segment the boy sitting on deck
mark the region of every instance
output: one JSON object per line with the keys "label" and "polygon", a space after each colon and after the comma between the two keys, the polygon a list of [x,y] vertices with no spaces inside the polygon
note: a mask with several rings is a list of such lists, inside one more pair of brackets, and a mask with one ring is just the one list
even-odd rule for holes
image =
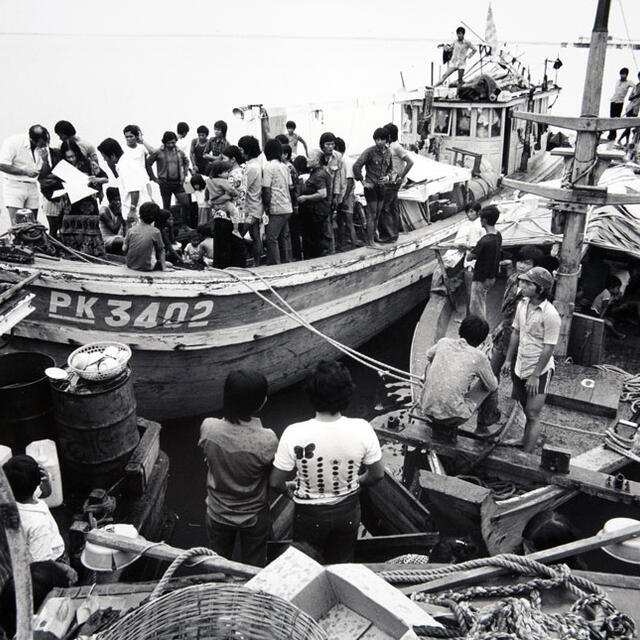
{"label": "boy sitting on deck", "polygon": [[484,319],[474,315],[467,315],[460,325],[458,339],[443,337],[427,351],[426,358],[428,363],[425,375],[425,380],[419,402],[422,414],[432,422],[444,426],[457,426],[467,421],[487,394],[497,389],[498,384],[486,355],[476,348],[488,337],[489,325]]}
{"label": "boy sitting on deck", "polygon": [[140,220],[128,232],[123,245],[123,251],[126,255],[126,263],[128,268],[143,271],[165,270],[166,266],[165,261],[165,246],[161,231],[153,225],[160,210],[158,205],[149,201],[140,207]]}

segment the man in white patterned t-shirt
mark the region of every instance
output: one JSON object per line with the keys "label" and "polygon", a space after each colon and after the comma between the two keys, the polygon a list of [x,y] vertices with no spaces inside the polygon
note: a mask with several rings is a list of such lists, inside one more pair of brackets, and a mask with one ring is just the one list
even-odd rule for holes
{"label": "man in white patterned t-shirt", "polygon": [[340,363],[322,361],[307,380],[306,391],[316,412],[315,418],[288,426],[281,437],[275,457],[270,486],[283,493],[287,488],[287,479],[295,471],[295,489],[291,488],[295,509],[293,532],[293,543],[303,544],[306,552],[311,551],[317,559],[326,563],[352,562],[360,519],[359,487],[374,484],[383,478],[384,470],[380,446],[374,430],[366,420],[344,417],[341,412],[348,406],[354,388],[349,371]]}

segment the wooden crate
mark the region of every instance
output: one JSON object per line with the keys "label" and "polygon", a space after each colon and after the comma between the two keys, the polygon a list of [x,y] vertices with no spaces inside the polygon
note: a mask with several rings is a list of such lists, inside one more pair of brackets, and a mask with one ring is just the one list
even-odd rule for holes
{"label": "wooden crate", "polygon": [[141,438],[125,467],[126,486],[128,495],[133,498],[139,498],[145,493],[160,451],[160,438],[161,424],[138,417],[138,426],[141,431]]}

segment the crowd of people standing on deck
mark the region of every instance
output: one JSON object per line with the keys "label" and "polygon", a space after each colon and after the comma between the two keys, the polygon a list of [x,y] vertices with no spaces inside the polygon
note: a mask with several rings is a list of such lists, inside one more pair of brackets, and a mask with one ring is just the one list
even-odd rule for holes
{"label": "crowd of people standing on deck", "polygon": [[[6,138],[0,149],[0,171],[3,176],[3,199],[13,225],[19,210],[29,209],[36,220],[40,209],[47,219],[50,235],[74,251],[93,256],[125,254],[128,266],[140,270],[161,270],[170,265],[219,268],[280,263],[319,257],[369,244],[396,242],[400,228],[396,196],[414,162],[398,141],[398,128],[391,123],[373,131],[373,144],[355,160],[346,154],[346,142],[329,131],[320,135],[319,148],[310,150],[305,140],[296,131],[296,122],[287,121],[287,132],[266,140],[263,148],[254,136],[242,136],[234,146],[227,139],[227,124],[221,120],[214,124],[212,137],[208,128],[201,124],[191,140],[187,123],[179,122],[175,131],[165,131],[158,147],[151,146],[137,125],[126,125],[123,130],[124,145],[114,138],[103,139],[97,147],[80,137],[72,123],[60,120],[53,128],[61,143],[59,148],[52,145],[49,132],[41,125],[34,125],[25,133]],[[366,206],[361,226],[366,232],[358,234],[354,221],[355,181],[362,181]],[[153,202],[156,182],[162,206]],[[133,239],[127,238],[139,224]]]}

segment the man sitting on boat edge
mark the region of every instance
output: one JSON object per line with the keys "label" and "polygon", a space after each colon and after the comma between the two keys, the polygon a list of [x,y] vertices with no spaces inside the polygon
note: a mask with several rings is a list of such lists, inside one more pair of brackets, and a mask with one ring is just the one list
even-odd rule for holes
{"label": "man sitting on boat edge", "polygon": [[458,339],[443,337],[426,352],[427,366],[424,383],[419,402],[421,412],[431,423],[445,427],[455,427],[467,421],[485,397],[491,392],[497,389],[498,383],[487,356],[477,348],[487,337],[489,330],[488,323],[484,319],[474,315],[467,315],[460,325]]}

